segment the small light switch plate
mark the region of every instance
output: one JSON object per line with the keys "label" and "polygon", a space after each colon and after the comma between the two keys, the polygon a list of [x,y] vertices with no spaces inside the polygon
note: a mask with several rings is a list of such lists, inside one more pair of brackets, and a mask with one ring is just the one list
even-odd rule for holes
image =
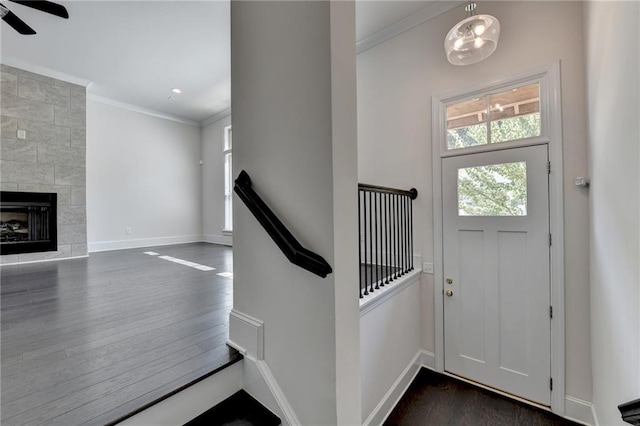
{"label": "small light switch plate", "polygon": [[434,267],[433,263],[425,262],[423,262],[423,268],[422,272],[426,274],[434,274]]}
{"label": "small light switch plate", "polygon": [[26,130],[17,130],[17,138],[20,139],[26,139]]}

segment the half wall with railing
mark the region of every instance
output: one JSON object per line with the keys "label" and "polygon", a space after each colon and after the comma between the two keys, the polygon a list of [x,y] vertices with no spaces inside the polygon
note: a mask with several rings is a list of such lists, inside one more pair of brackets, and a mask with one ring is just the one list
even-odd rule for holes
{"label": "half wall with railing", "polygon": [[413,216],[412,201],[416,199],[418,194],[416,189],[404,190],[366,184],[359,184],[358,199],[359,233],[360,299],[375,292],[414,269],[413,260]]}

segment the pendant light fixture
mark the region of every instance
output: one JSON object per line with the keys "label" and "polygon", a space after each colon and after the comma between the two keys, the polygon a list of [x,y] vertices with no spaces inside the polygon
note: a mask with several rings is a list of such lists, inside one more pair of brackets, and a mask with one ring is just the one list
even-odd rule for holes
{"label": "pendant light fixture", "polygon": [[498,20],[494,16],[483,14],[478,16],[475,11],[477,4],[473,1],[469,1],[465,7],[467,13],[467,17],[453,26],[446,36],[444,45],[448,61],[454,65],[468,65],[476,63],[490,56],[496,49],[500,33],[500,25]]}

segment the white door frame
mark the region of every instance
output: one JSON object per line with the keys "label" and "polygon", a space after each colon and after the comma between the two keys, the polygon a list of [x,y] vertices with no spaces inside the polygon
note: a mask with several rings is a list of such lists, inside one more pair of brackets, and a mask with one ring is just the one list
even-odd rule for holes
{"label": "white door frame", "polygon": [[[564,417],[565,407],[565,331],[564,238],[563,177],[562,126],[561,113],[560,61],[520,73],[504,76],[492,81],[437,96],[432,96],[432,163],[434,238],[434,293],[435,315],[435,366],[437,372],[444,372],[444,342],[443,225],[443,213],[441,163],[443,157],[547,143],[549,148],[549,158],[551,165],[551,172],[549,177],[550,229],[552,240],[550,264],[551,272],[551,283],[550,296],[553,313],[551,324],[551,376],[553,380],[553,388],[551,394],[551,411]],[[445,106],[449,102],[474,96],[512,86],[518,86],[530,82],[539,82],[542,136],[511,142],[467,148],[454,151],[446,151]]]}

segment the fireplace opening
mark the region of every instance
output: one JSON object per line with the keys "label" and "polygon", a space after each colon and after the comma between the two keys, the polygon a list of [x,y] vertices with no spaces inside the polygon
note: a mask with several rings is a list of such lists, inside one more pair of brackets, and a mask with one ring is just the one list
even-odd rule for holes
{"label": "fireplace opening", "polygon": [[0,196],[0,255],[53,251],[57,251],[57,221],[56,216],[57,194],[53,193],[40,193],[1,191]]}

